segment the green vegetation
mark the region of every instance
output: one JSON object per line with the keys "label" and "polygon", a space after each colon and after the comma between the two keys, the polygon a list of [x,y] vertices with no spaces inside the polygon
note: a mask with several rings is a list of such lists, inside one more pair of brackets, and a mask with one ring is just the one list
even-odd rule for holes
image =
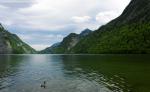
{"label": "green vegetation", "polygon": [[13,34],[12,34],[3,28],[1,24],[0,27],[0,53],[3,54],[27,54],[36,53],[36,51],[28,45],[21,40],[17,35]]}
{"label": "green vegetation", "polygon": [[150,53],[150,30],[150,24],[148,23],[144,24],[140,23],[134,23],[136,24],[125,25],[117,27],[110,27],[106,29],[104,25],[104,27],[100,29],[101,31],[98,30],[96,31],[88,37],[84,39],[81,40],[72,50],[72,52],[77,53],[97,53],[95,54],[104,53]]}
{"label": "green vegetation", "polygon": [[107,24],[101,27],[97,30],[92,33],[94,34],[92,34],[84,39],[83,39],[73,48],[72,48],[71,52],[76,53],[92,53],[96,54],[105,53],[144,53],[150,53],[150,15],[149,10],[150,12],[150,5],[149,7],[150,1],[148,0],[143,0],[145,1],[139,0],[131,0],[130,4],[127,7],[122,14],[117,18],[113,20]]}

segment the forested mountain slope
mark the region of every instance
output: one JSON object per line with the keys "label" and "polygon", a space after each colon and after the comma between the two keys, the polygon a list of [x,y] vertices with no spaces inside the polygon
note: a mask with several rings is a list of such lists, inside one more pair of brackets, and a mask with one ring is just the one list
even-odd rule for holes
{"label": "forested mountain slope", "polygon": [[36,53],[36,51],[28,45],[21,40],[17,35],[11,33],[4,29],[4,28],[0,23],[0,54],[27,54]]}
{"label": "forested mountain slope", "polygon": [[92,53],[96,54],[105,53],[150,53],[150,0],[132,0],[130,3],[121,15],[117,18],[113,20],[107,24],[101,27],[85,38],[81,40],[77,43],[77,45],[72,48],[71,52],[76,53]]}

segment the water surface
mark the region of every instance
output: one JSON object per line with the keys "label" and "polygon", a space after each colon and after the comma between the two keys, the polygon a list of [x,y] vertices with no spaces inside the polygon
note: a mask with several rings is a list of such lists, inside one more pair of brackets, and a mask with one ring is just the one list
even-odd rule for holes
{"label": "water surface", "polygon": [[[0,55],[0,92],[149,92],[150,88],[150,55]],[[46,82],[46,88],[41,88],[40,86],[45,80]]]}

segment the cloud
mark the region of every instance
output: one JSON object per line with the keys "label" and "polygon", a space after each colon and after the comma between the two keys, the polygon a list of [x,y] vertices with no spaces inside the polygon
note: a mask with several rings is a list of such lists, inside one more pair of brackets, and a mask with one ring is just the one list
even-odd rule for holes
{"label": "cloud", "polygon": [[35,45],[31,45],[31,47],[32,47],[38,51],[45,49],[46,47],[50,47],[52,44],[47,45],[37,44]]}
{"label": "cloud", "polygon": [[2,4],[14,10],[18,9],[19,8],[24,8],[28,7],[34,3],[36,2],[33,0],[1,0],[0,3],[1,4]]}
{"label": "cloud", "polygon": [[[61,34],[57,35],[59,34],[54,35],[56,34],[49,34],[45,35],[35,34],[28,35],[18,34],[20,38],[22,38],[24,40],[28,41],[28,43],[39,44],[40,44],[42,43],[38,41],[39,38],[41,42],[42,41],[44,42],[41,44],[46,44],[47,45],[51,43],[52,42],[57,42],[63,39],[63,36]],[[37,38],[38,38],[38,39],[37,40]]]}
{"label": "cloud", "polygon": [[27,43],[32,45],[31,46],[37,47],[34,49],[39,50],[44,49],[39,47],[41,47],[44,46],[42,47],[46,46],[44,47],[48,47],[53,44],[62,40],[64,36],[60,34],[47,34],[43,35],[39,34],[18,34],[19,37]]}
{"label": "cloud", "polygon": [[8,8],[2,5],[0,5],[0,9],[3,10],[3,9],[7,9]]}
{"label": "cloud", "polygon": [[96,15],[96,21],[97,21],[102,24],[108,23],[108,22],[117,17],[118,17],[119,13],[118,12],[110,11],[104,11],[106,12],[101,12]]}
{"label": "cloud", "polygon": [[[79,33],[86,28],[89,28],[93,30],[106,23],[112,19],[120,15],[130,0],[60,0],[10,0],[1,0],[0,3],[0,21],[6,28],[12,32],[22,36],[21,38],[26,42],[32,45],[39,47],[38,45],[44,44],[43,46],[45,45],[52,44],[58,41],[61,41],[63,37],[67,35],[68,33],[75,32]],[[56,41],[54,37],[57,35],[62,35],[62,37],[57,37]],[[56,35],[53,37],[51,37],[47,35]]]}
{"label": "cloud", "polygon": [[[67,26],[74,25],[72,22],[72,20],[76,23],[83,23],[93,21],[92,19],[100,12],[110,11],[117,12],[121,13],[122,11],[125,7],[128,4],[129,0],[93,0],[95,1],[91,0],[62,0],[60,3],[60,0],[16,0],[2,0],[0,4],[0,9],[2,5],[3,6],[3,10],[0,10],[1,16],[0,14],[0,19],[2,22],[6,21],[10,21],[3,24],[7,24],[9,26],[13,26],[17,25],[17,27],[27,28],[32,29],[49,30],[51,31],[57,29],[61,29]],[[19,6],[21,3],[25,5],[22,7]],[[15,6],[15,10],[13,9]],[[96,25],[99,26],[101,25]],[[11,15],[10,13],[11,11]]]}
{"label": "cloud", "polygon": [[80,16],[76,16],[72,17],[72,20],[77,23],[81,23],[88,22],[92,19],[91,18],[90,16],[84,16],[78,17]]}
{"label": "cloud", "polygon": [[0,3],[26,3],[31,2],[31,0],[1,0]]}

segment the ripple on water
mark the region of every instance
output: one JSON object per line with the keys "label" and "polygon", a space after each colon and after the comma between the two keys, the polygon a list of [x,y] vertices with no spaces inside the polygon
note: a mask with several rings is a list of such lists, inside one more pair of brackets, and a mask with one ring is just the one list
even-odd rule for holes
{"label": "ripple on water", "polygon": [[48,91],[53,92],[113,92],[109,90],[109,89],[102,85],[94,81],[92,81],[85,79],[81,78],[77,77],[79,78],[69,79],[65,79],[61,78],[57,79],[57,78],[49,80],[47,80],[46,88],[45,89],[40,87],[40,85],[43,81],[42,79],[37,82],[31,83],[33,82],[28,83],[16,84],[12,86],[6,88],[0,91],[3,92],[10,92],[8,91],[15,92],[50,92]]}
{"label": "ripple on water", "polygon": [[[100,72],[92,70],[92,68],[80,67],[81,66],[75,64],[74,66],[65,64],[61,65],[61,63],[57,62],[56,62],[55,58],[50,58],[50,60],[52,61],[50,63],[48,58],[47,62],[33,63],[34,59],[34,58],[26,62],[22,62],[23,64],[14,67],[18,67],[15,69],[9,70],[5,72],[3,78],[0,77],[0,88],[4,88],[0,90],[0,92],[128,92],[130,91],[126,91],[128,87],[127,87],[125,79],[119,76],[120,75],[109,76],[109,77],[105,74],[103,74]],[[46,81],[46,87],[45,89],[40,87],[40,85],[44,82],[42,81]],[[51,60],[51,59],[55,59],[53,60]],[[16,70],[18,69],[19,71]],[[14,74],[13,72],[14,70]]]}
{"label": "ripple on water", "polygon": [[0,78],[0,90],[11,87],[14,83],[14,81],[10,78],[6,78],[8,77],[4,78]]}

